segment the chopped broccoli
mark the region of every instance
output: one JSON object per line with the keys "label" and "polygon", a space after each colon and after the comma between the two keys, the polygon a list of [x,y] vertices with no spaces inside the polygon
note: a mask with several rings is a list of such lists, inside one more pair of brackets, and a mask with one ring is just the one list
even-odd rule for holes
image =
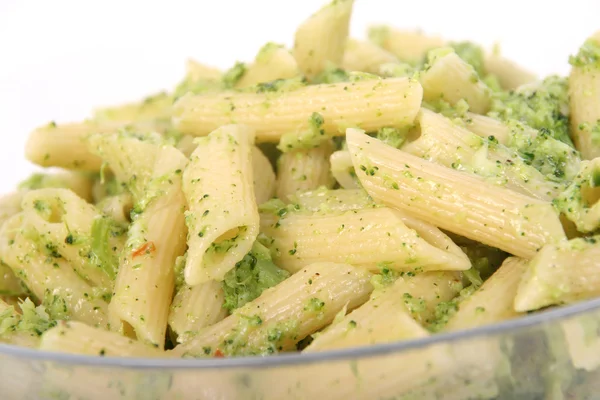
{"label": "chopped broccoli", "polygon": [[95,219],[92,225],[91,234],[91,248],[92,262],[101,268],[111,279],[115,279],[118,269],[119,262],[117,253],[111,247],[110,242],[110,238],[122,235],[125,230],[120,226],[111,218],[106,216],[102,216]]}
{"label": "chopped broccoli", "polygon": [[241,62],[236,62],[234,66],[224,73],[222,79],[222,83],[225,88],[233,88],[246,72],[247,68],[245,64]]}
{"label": "chopped broccoli", "polygon": [[290,276],[288,272],[279,268],[273,263],[268,249],[256,241],[253,247],[252,251],[245,256],[241,261],[236,264],[235,268],[226,274],[222,285],[225,293],[225,299],[224,308],[232,311],[257,298],[264,290],[276,285],[285,279]]}
{"label": "chopped broccoli", "polygon": [[472,42],[466,41],[458,42],[450,43],[450,45],[454,50],[459,57],[472,66],[477,73],[480,77],[484,77],[485,74],[484,69],[484,52],[482,48],[478,45]]}
{"label": "chopped broccoli", "polygon": [[379,129],[376,135],[376,138],[391,146],[395,148],[400,148],[405,142],[407,138],[409,132],[412,127],[408,127],[400,128],[384,127]]}
{"label": "chopped broccoli", "polygon": [[378,266],[381,273],[373,275],[371,279],[371,283],[376,290],[381,290],[386,288],[395,282],[401,275],[401,273],[390,269],[386,263],[382,263]]}
{"label": "chopped broccoli", "polygon": [[493,247],[491,247],[474,241],[471,243],[461,247],[461,248],[469,258],[472,264],[472,268],[464,272],[467,279],[474,285],[478,287],[488,278],[492,275],[508,256],[508,253]]}
{"label": "chopped broccoli", "polygon": [[342,82],[348,82],[350,79],[349,74],[344,70],[340,68],[326,68],[322,73],[317,76],[314,80],[315,83],[323,83],[330,84]]}
{"label": "chopped broccoli", "polygon": [[416,71],[414,67],[409,64],[405,63],[386,63],[379,66],[379,75],[384,78],[403,77],[411,77],[415,75]]}
{"label": "chopped broccoli", "polygon": [[433,333],[440,332],[445,326],[451,317],[458,311],[460,303],[474,293],[478,288],[474,285],[469,285],[460,291],[458,296],[449,301],[441,302],[436,306],[434,319],[426,328]]}
{"label": "chopped broccoli", "polygon": [[536,84],[523,86],[514,91],[506,91],[494,93],[491,109],[489,115],[504,121],[516,120],[523,123],[573,147],[569,134],[569,116],[568,83],[566,78],[555,76],[551,76]]}
{"label": "chopped broccoli", "polygon": [[31,334],[33,336],[39,336],[47,330],[56,325],[56,321],[51,320],[43,305],[36,307],[30,299],[28,298],[19,304],[21,311],[21,315],[11,306],[0,312],[0,338],[15,332],[22,332]]}
{"label": "chopped broccoli", "polygon": [[277,147],[280,151],[285,152],[301,149],[309,149],[317,147],[329,138],[323,127],[324,119],[320,113],[313,112],[308,121],[309,128],[306,130],[298,132],[292,132],[283,134]]}
{"label": "chopped broccoli", "polygon": [[463,99],[459,100],[454,106],[442,99],[439,99],[433,102],[427,102],[423,101],[423,106],[426,108],[441,114],[453,120],[460,119],[465,119],[469,110],[469,106],[467,102]]}
{"label": "chopped broccoli", "polygon": [[600,40],[588,39],[579,50],[578,54],[574,56],[569,57],[569,62],[572,66],[577,67],[600,67]]}

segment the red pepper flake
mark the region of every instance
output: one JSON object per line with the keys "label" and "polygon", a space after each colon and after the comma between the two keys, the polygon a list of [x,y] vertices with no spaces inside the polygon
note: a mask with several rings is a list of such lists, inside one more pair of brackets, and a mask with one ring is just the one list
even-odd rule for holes
{"label": "red pepper flake", "polygon": [[214,358],[224,358],[225,356],[221,350],[219,349],[217,349],[214,354]]}
{"label": "red pepper flake", "polygon": [[152,241],[148,241],[150,242],[147,242],[137,249],[133,251],[132,255],[132,259],[145,254],[149,254],[153,253],[156,249],[155,245]]}

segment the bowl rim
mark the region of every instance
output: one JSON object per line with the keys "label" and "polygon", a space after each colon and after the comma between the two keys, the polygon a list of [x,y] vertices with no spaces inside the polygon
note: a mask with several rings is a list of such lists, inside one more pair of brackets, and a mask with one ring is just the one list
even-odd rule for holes
{"label": "bowl rim", "polygon": [[122,368],[146,370],[192,370],[255,368],[268,368],[295,365],[307,365],[324,362],[333,362],[388,355],[405,351],[420,349],[432,345],[486,337],[513,332],[554,322],[563,322],[567,319],[592,311],[600,310],[600,297],[571,305],[554,308],[517,318],[470,329],[436,334],[423,338],[366,346],[311,353],[284,353],[275,355],[221,358],[142,358],[110,356],[106,357],[54,352],[0,343],[0,356],[16,357],[21,361],[52,362],[66,365],[87,366],[102,368]]}

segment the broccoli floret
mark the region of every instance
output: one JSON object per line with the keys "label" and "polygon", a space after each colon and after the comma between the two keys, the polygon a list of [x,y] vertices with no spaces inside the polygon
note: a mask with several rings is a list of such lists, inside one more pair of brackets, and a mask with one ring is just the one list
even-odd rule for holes
{"label": "broccoli floret", "polygon": [[582,67],[591,66],[600,67],[600,38],[597,40],[593,39],[589,39],[585,41],[583,45],[579,50],[578,54],[574,56],[569,56],[569,62],[572,66],[577,67]]}
{"label": "broccoli floret", "polygon": [[439,303],[436,307],[433,321],[425,327],[433,333],[439,332],[443,329],[451,317],[458,311],[460,303],[474,293],[479,288],[474,285],[469,285],[460,291],[458,296],[449,301]]}
{"label": "broccoli floret", "polygon": [[91,240],[90,244],[91,250],[91,258],[92,262],[103,270],[111,279],[115,279],[118,269],[119,262],[118,255],[111,246],[111,242],[110,238],[120,236],[125,233],[125,229],[118,224],[111,218],[106,216],[102,216],[95,219],[92,225],[90,236]]}
{"label": "broccoli floret", "polygon": [[484,68],[484,52],[482,48],[478,45],[472,42],[466,41],[458,42],[450,43],[450,45],[454,50],[459,57],[472,66],[479,76],[482,77],[485,75]]}
{"label": "broccoli floret", "polygon": [[400,148],[404,144],[406,140],[410,130],[412,127],[408,127],[400,128],[384,127],[379,129],[376,135],[376,138],[391,146],[395,148]]}
{"label": "broccoli floret", "polygon": [[441,114],[453,120],[461,120],[466,118],[469,110],[469,106],[467,102],[463,99],[459,100],[454,106],[447,102],[441,99],[431,102],[427,102],[423,101],[423,107],[431,110]]}
{"label": "broccoli floret", "polygon": [[514,91],[506,91],[494,93],[491,109],[489,115],[504,121],[516,120],[526,124],[530,127],[538,130],[542,133],[561,141],[573,147],[569,134],[569,117],[568,84],[567,79],[559,76],[551,76],[536,84],[524,86]]}
{"label": "broccoli floret", "polygon": [[251,252],[246,255],[235,267],[225,275],[222,286],[225,294],[225,300],[224,307],[230,311],[234,310],[255,299],[265,290],[276,285],[285,279],[289,277],[289,273],[273,263],[268,249],[256,241]]}
{"label": "broccoli floret", "polygon": [[246,72],[247,68],[245,64],[241,62],[236,62],[234,66],[224,73],[222,79],[222,83],[225,88],[233,88]]}
{"label": "broccoli floret", "polygon": [[490,277],[508,256],[508,253],[505,252],[496,248],[484,245],[477,242],[472,242],[472,244],[460,247],[470,259],[472,266],[470,269],[464,272],[465,277],[469,280],[472,285],[479,287],[486,279]]}
{"label": "broccoli floret", "polygon": [[19,304],[21,311],[20,315],[13,306],[7,307],[4,311],[0,312],[0,338],[6,335],[9,335],[14,332],[22,332],[30,334],[33,336],[40,336],[47,330],[56,325],[56,321],[52,320],[43,305],[36,307],[30,299],[27,298]]}
{"label": "broccoli floret", "polygon": [[314,80],[315,83],[324,83],[329,84],[343,82],[348,82],[350,78],[349,77],[348,73],[344,70],[340,68],[326,68],[322,73],[317,76]]}

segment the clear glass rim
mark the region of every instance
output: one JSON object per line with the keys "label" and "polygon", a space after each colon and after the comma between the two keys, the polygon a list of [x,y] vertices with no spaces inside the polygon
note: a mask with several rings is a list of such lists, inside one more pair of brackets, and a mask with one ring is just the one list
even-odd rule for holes
{"label": "clear glass rim", "polygon": [[471,329],[437,334],[424,338],[361,347],[304,354],[300,353],[290,353],[267,356],[258,356],[223,358],[201,358],[197,359],[109,357],[82,355],[45,351],[0,343],[0,355],[35,361],[59,363],[69,365],[115,368],[150,369],[154,370],[165,369],[199,369],[266,368],[301,364],[305,365],[322,362],[330,362],[361,358],[369,358],[380,355],[387,355],[398,352],[417,349],[440,343],[450,343],[467,339],[499,334],[562,320],[592,311],[600,308],[600,298],[567,306],[563,306],[514,319]]}

